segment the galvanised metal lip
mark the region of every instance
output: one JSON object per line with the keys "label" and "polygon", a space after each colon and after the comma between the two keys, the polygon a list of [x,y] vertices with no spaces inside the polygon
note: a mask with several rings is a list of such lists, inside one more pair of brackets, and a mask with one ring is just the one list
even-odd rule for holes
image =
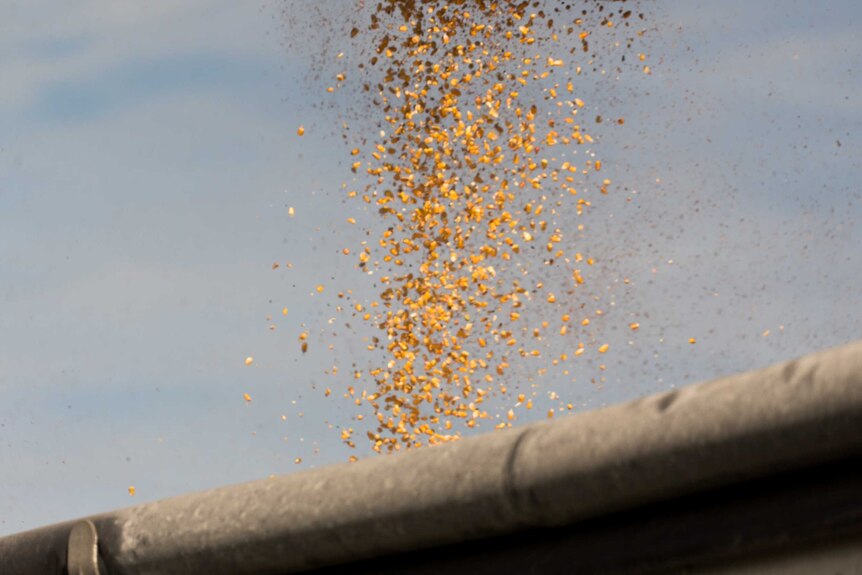
{"label": "galvanised metal lip", "polygon": [[[112,575],[174,573],[245,574],[298,572],[393,554],[516,533],[526,529],[560,527],[650,504],[741,482],[862,454],[862,341],[768,368],[695,385],[624,404],[464,440],[447,445],[190,494],[87,518],[96,529],[101,570]],[[66,573],[69,533],[82,522],[73,521],[0,538],[0,565],[3,573]]]}

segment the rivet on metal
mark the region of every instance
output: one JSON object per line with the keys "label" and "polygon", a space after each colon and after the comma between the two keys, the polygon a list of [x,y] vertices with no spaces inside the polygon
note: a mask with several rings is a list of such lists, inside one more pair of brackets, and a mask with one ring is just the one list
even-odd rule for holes
{"label": "rivet on metal", "polygon": [[98,556],[98,535],[94,524],[89,519],[76,524],[72,529],[69,536],[67,554],[67,575],[100,575]]}

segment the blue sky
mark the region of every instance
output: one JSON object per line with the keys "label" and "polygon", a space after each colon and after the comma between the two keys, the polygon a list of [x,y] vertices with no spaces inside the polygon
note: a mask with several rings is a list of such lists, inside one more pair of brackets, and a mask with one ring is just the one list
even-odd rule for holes
{"label": "blue sky", "polygon": [[[340,385],[325,373],[336,357],[343,369],[368,361],[360,334],[329,336],[336,287],[371,288],[336,252],[365,239],[360,228],[341,225],[348,216],[371,218],[343,199],[342,183],[351,178],[339,131],[349,99],[325,100],[326,77],[341,41],[337,33],[296,25],[303,2],[160,1],[143,3],[85,0],[69,3],[0,0],[0,393],[0,534],[194,490],[342,461],[350,454],[338,439],[338,425],[356,426],[349,405],[323,397],[322,387]],[[575,380],[553,388],[583,410],[778,361],[860,337],[862,287],[862,141],[862,44],[858,39],[862,8],[855,2],[786,1],[694,3],[673,0],[649,3],[648,31],[638,51],[647,52],[653,75],[614,74],[581,88],[591,113],[626,117],[626,125],[607,131],[595,149],[615,181],[638,194],[611,196],[593,212],[588,248],[601,259],[591,281],[612,306],[612,316],[600,336],[613,343],[606,373],[586,361]],[[337,18],[363,18],[353,2],[330,0],[318,9]],[[313,334],[309,354],[300,355],[295,337],[309,327]],[[635,336],[620,327],[632,320],[643,326]],[[293,269],[270,270],[272,263],[291,261]],[[320,296],[313,289],[319,282],[333,288]],[[308,129],[301,142],[294,133],[299,123]]]}

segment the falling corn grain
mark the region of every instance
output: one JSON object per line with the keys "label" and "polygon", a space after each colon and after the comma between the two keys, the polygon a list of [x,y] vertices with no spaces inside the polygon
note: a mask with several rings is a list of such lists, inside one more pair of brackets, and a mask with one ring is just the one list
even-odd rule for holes
{"label": "falling corn grain", "polygon": [[[377,7],[366,37],[374,39],[355,74],[377,79],[366,84],[381,127],[350,144],[348,164],[357,187],[347,194],[381,215],[383,234],[341,253],[355,253],[357,268],[377,281],[378,297],[368,302],[353,302],[342,307],[382,333],[367,344],[383,361],[364,372],[355,369],[355,379],[368,388],[344,394],[350,401],[370,406],[376,426],[366,434],[375,451],[394,451],[458,439],[453,420],[471,429],[491,417],[486,407],[489,398],[508,393],[505,381],[514,360],[559,356],[553,363],[568,361],[568,353],[543,354],[541,348],[558,330],[542,318],[564,317],[557,333],[563,341],[591,323],[585,317],[579,326],[570,324],[570,315],[583,305],[575,291],[588,281],[577,268],[562,274],[537,273],[536,269],[583,261],[566,232],[583,233],[584,225],[570,220],[588,213],[598,198],[588,190],[608,191],[610,179],[592,180],[594,172],[611,170],[584,148],[595,141],[580,118],[589,104],[576,95],[575,78],[596,67],[590,47],[605,30],[629,26],[621,8],[592,7],[574,14],[570,25],[560,25],[560,17],[516,1],[465,4],[384,0]],[[300,336],[303,352],[307,351],[307,331]],[[349,72],[335,75],[340,87]],[[512,409],[504,414],[508,422],[516,419]],[[570,47],[557,39],[570,35]],[[585,353],[581,343],[571,357]],[[341,436],[352,447],[353,434]],[[525,394],[518,394],[518,406],[525,403]]]}

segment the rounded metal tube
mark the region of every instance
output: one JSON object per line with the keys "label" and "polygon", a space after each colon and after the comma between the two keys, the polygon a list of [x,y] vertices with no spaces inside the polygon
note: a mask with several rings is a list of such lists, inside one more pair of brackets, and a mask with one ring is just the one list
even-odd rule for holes
{"label": "rounded metal tube", "polygon": [[[692,386],[621,405],[394,456],[376,458],[173,498],[89,518],[98,530],[99,552],[110,575],[288,573],[384,555],[514,532],[528,527],[565,525],[647,503],[862,453],[862,341],[773,367]],[[63,572],[50,551],[67,538],[72,522],[0,539],[0,561],[6,574]]]}

